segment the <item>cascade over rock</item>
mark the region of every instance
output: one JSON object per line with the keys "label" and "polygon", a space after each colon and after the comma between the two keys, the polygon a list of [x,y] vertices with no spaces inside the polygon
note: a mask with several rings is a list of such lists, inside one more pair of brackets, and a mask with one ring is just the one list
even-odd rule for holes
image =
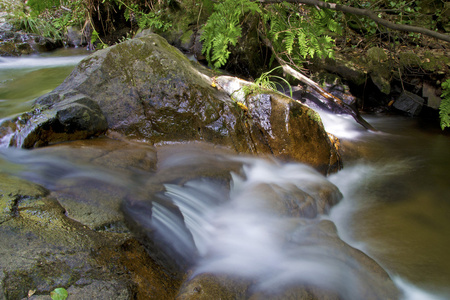
{"label": "cascade over rock", "polygon": [[[358,277],[352,278],[353,285],[351,290],[341,293],[323,286],[296,282],[275,287],[268,289],[258,290],[257,283],[241,278],[234,278],[226,274],[201,273],[187,279],[182,285],[176,299],[248,299],[254,300],[267,299],[273,300],[284,299],[309,299],[313,300],[326,299],[334,300],[343,299],[370,299],[374,300],[391,299],[399,299],[401,294],[395,286],[387,273],[373,260],[362,252],[348,245],[339,238],[334,223],[328,220],[315,220],[307,224],[303,224],[293,230],[292,239],[293,247],[298,253],[302,253],[303,241],[312,239],[320,236],[318,243],[314,245],[318,250],[322,246],[329,248],[326,254],[342,262],[340,273],[342,278],[354,271]],[[337,247],[340,251],[334,251]],[[351,279],[347,278],[343,281]]]}
{"label": "cascade over rock", "polygon": [[[320,219],[343,197],[337,187],[313,169],[302,164],[281,164],[268,159],[236,156],[230,148],[199,142],[153,146],[124,140],[114,140],[107,137],[63,143],[30,151],[5,149],[0,152],[0,164],[7,162],[17,166],[9,170],[23,169],[27,172],[0,173],[0,251],[3,259],[0,263],[0,299],[24,299],[30,291],[36,294],[29,299],[40,299],[57,287],[65,287],[73,298],[156,299],[284,299],[288,297],[299,299],[397,299],[398,291],[386,272],[374,261],[360,251],[351,247],[340,239],[332,222]],[[270,276],[258,275],[255,282],[247,276],[219,272],[209,269],[200,273],[196,268],[200,258],[222,258],[209,239],[223,236],[217,232],[241,224],[239,220],[246,222],[238,230],[256,232],[262,229],[258,224],[272,224],[262,238],[273,236],[273,246],[286,254],[279,257],[282,261],[269,260]],[[310,273],[296,267],[307,266],[314,262],[314,269],[328,268],[330,263],[338,264],[337,275],[338,285],[328,278],[309,281]],[[282,277],[295,260],[300,262],[291,269],[298,271],[292,281],[275,289],[258,289],[268,279]],[[210,221],[211,212],[220,213],[224,209],[234,211],[232,219],[222,225],[223,217]],[[277,174],[261,176],[261,171],[248,172],[257,165]],[[338,286],[358,281],[348,294]],[[258,213],[261,223],[246,223],[254,218],[254,213]],[[246,204],[239,210],[234,210],[235,205]],[[27,180],[15,177],[21,173]],[[249,264],[252,269],[262,265]],[[252,255],[258,256],[259,248]],[[243,212],[247,217],[238,216]]]}
{"label": "cascade over rock", "polygon": [[[68,140],[82,139],[103,134],[108,129],[118,132],[131,138],[154,143],[201,140],[227,146],[241,153],[268,154],[285,159],[293,159],[307,163],[324,173],[335,171],[340,164],[336,149],[331,144],[318,116],[314,111],[287,97],[274,93],[266,92],[248,96],[248,108],[242,110],[225,90],[212,87],[212,72],[191,61],[164,39],[156,34],[149,34],[94,53],[82,61],[62,84],[51,92],[36,99],[34,110],[14,119],[5,121],[0,128],[0,139],[12,146],[31,148]],[[235,80],[232,78],[222,78],[222,82]]]}

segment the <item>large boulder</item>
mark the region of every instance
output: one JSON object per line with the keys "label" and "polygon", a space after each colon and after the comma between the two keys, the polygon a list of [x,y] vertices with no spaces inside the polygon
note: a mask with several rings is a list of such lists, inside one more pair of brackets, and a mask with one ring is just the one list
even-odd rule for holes
{"label": "large boulder", "polygon": [[[219,87],[228,93],[241,108],[248,134],[252,142],[255,153],[270,153],[281,159],[294,159],[298,161],[307,162],[325,173],[337,168],[340,162],[337,153],[329,148],[329,140],[322,124],[319,113],[280,93],[266,90],[258,90],[247,95],[246,88],[251,88],[251,83],[234,77],[220,76],[214,79]],[[326,159],[329,164],[322,164]]]}
{"label": "large boulder", "polygon": [[212,86],[212,72],[186,58],[182,53],[167,43],[165,39],[155,34],[150,34],[97,52],[84,59],[64,82],[53,91],[38,98],[33,111],[3,123],[0,129],[0,138],[5,145],[30,148],[68,140],[81,139],[103,134],[107,128],[132,138],[152,143],[200,140],[228,146],[240,153],[269,154],[287,159],[296,159],[310,164],[325,173],[336,170],[339,164],[335,149],[331,144],[317,114],[308,108],[284,96],[272,93],[265,93],[249,98],[248,114],[225,92]]}

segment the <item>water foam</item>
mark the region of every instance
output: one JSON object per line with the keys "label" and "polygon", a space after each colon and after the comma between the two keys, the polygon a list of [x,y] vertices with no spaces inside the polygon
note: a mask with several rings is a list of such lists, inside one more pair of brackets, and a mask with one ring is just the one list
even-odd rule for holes
{"label": "water foam", "polygon": [[330,243],[316,238],[310,232],[316,230],[318,219],[310,220],[281,214],[274,209],[273,194],[264,192],[266,186],[275,185],[278,191],[285,195],[294,194],[299,188],[307,191],[309,184],[321,185],[327,181],[325,177],[306,165],[295,163],[284,164],[256,158],[232,158],[244,162],[242,174],[232,174],[232,184],[228,201],[223,201],[217,188],[205,187],[206,182],[201,180],[190,181],[182,186],[166,184],[166,195],[180,208],[200,254],[193,276],[203,273],[229,274],[252,280],[256,289],[266,292],[280,291],[290,285],[308,284],[333,291],[346,299],[359,299],[361,295],[360,287],[374,284],[374,279],[364,272],[358,264],[350,257],[343,259],[342,254],[336,249],[337,254],[330,250]]}
{"label": "water foam", "polygon": [[327,132],[328,132],[339,138],[352,139],[350,140],[356,139],[360,137],[367,132],[363,127],[359,124],[349,115],[340,115],[327,112],[317,109],[316,111],[318,112],[322,120],[322,122]]}

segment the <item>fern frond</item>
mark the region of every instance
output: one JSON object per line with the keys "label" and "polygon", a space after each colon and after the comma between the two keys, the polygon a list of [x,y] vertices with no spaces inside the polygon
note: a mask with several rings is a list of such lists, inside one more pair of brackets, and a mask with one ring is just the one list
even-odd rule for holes
{"label": "fern frond", "polygon": [[294,40],[296,36],[295,32],[289,31],[287,31],[286,34],[284,43],[285,45],[285,49],[288,54],[291,54],[293,49],[294,41]]}
{"label": "fern frond", "polygon": [[230,53],[228,50],[228,45],[236,45],[237,42],[242,33],[240,22],[241,18],[246,14],[253,13],[262,13],[258,3],[247,0],[224,0],[226,1],[214,5],[214,13],[212,13],[204,26],[204,31],[201,36],[201,41],[203,41],[203,45],[202,52],[204,53],[209,64],[215,68],[219,68],[227,62]]}

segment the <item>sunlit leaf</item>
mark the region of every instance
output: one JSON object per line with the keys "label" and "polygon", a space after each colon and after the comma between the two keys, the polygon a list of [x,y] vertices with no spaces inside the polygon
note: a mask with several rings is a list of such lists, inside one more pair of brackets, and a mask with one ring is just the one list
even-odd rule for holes
{"label": "sunlit leaf", "polygon": [[68,293],[66,289],[62,288],[57,288],[51,292],[50,295],[53,300],[64,300],[68,297]]}

